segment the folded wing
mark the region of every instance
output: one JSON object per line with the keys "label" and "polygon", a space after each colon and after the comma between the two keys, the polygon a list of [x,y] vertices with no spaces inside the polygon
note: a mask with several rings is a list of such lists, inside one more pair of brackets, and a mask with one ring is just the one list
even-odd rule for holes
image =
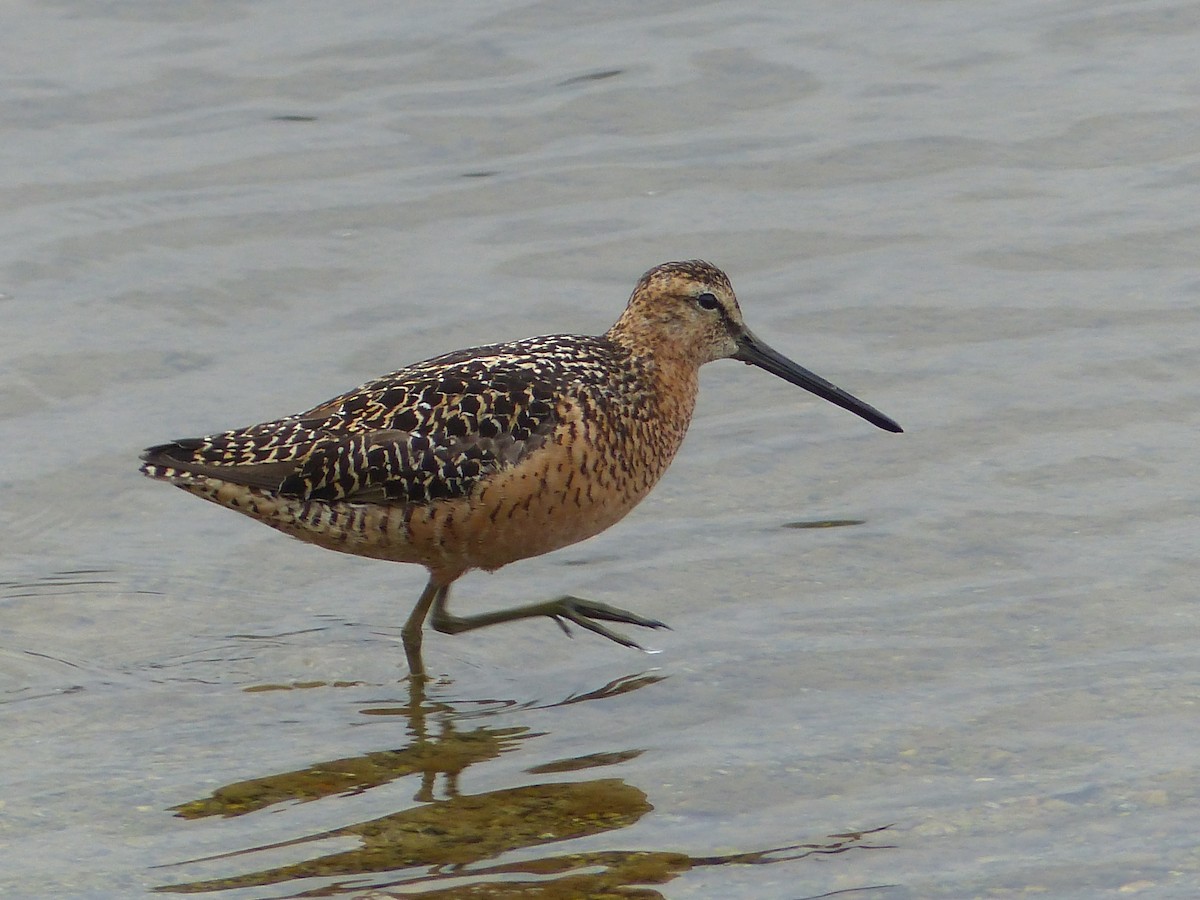
{"label": "folded wing", "polygon": [[544,443],[557,424],[553,389],[517,361],[498,353],[492,357],[476,355],[455,366],[436,359],[381,378],[298,415],[200,438],[179,440],[153,447],[143,453],[143,472],[154,477],[177,481],[197,474],[304,500],[410,504],[467,496],[481,480],[506,467],[513,466]]}

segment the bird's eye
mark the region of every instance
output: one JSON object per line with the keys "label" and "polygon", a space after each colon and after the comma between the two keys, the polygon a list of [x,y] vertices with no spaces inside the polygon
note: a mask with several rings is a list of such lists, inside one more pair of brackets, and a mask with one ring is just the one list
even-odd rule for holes
{"label": "bird's eye", "polygon": [[717,297],[712,292],[705,292],[700,294],[695,298],[697,303],[702,309],[709,310],[714,310],[718,308],[719,304]]}

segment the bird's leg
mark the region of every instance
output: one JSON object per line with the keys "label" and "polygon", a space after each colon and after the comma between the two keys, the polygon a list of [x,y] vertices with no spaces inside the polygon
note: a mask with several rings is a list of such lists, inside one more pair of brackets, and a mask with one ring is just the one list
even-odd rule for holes
{"label": "bird's leg", "polygon": [[435,630],[449,634],[455,634],[500,623],[541,616],[549,616],[569,635],[568,621],[627,647],[643,649],[639,644],[599,624],[595,619],[652,628],[667,628],[665,624],[659,621],[642,617],[631,612],[596,602],[569,596],[565,596],[558,599],[464,617],[454,616],[446,608],[448,592],[442,591],[433,596],[430,623]]}
{"label": "bird's leg", "polygon": [[443,604],[450,585],[441,585],[431,576],[416,605],[402,629],[401,635],[411,676],[415,679],[424,679],[426,674],[421,653],[423,624],[431,606]]}

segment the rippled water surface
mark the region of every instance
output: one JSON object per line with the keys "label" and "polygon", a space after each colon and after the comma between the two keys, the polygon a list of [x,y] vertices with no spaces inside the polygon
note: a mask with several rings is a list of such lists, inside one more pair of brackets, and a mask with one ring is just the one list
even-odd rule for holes
{"label": "rippled water surface", "polygon": [[[0,719],[5,787],[0,802],[0,895],[134,897],[165,889],[225,897],[894,898],[1200,896],[1200,615],[1196,558],[1200,543],[1200,69],[1200,6],[1165,2],[824,3],[10,3],[0,93]],[[336,556],[137,476],[141,447],[298,411],[380,373],[452,348],[546,332],[600,332],[614,320],[637,276],[654,262],[707,257],[730,272],[751,328],[776,347],[899,419],[907,433],[891,436],[760,371],[725,362],[706,368],[693,432],[659,489],[621,525],[582,545],[456,584],[454,610],[468,613],[571,592],[669,621],[649,656],[536,620],[425,642],[434,681],[422,692],[405,681],[398,629],[425,581],[420,568]]]}

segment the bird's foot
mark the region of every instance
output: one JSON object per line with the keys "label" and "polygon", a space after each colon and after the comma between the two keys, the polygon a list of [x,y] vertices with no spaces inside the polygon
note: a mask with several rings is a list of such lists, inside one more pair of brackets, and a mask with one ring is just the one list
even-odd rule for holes
{"label": "bird's foot", "polygon": [[443,594],[438,602],[433,603],[429,621],[432,627],[441,633],[455,634],[501,623],[543,616],[551,617],[567,635],[571,635],[568,622],[607,638],[623,646],[645,650],[639,644],[601,625],[597,620],[654,628],[667,628],[665,624],[659,621],[642,617],[631,612],[604,604],[566,595],[558,599],[463,617],[452,615],[447,611]]}
{"label": "bird's foot", "polygon": [[670,628],[665,623],[605,604],[572,596],[565,596],[545,604],[544,615],[551,617],[568,636],[572,636],[567,621],[571,622],[578,626],[607,638],[623,646],[644,650],[640,644],[600,624],[595,619],[652,628]]}

